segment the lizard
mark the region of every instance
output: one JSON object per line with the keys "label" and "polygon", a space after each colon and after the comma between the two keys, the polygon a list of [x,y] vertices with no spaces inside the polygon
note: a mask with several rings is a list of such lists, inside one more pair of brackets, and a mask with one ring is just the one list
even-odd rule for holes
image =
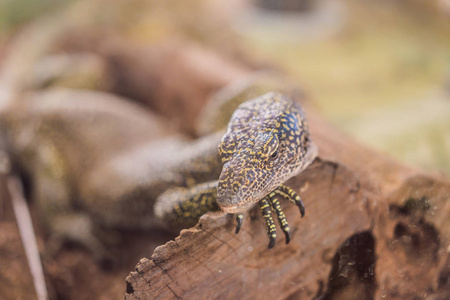
{"label": "lizard", "polygon": [[218,180],[210,181],[194,187],[167,191],[158,198],[155,205],[155,213],[160,218],[177,225],[195,224],[200,216],[210,210],[220,209],[226,213],[235,214],[237,224],[236,233],[240,231],[244,213],[254,205],[258,203],[265,221],[269,240],[268,248],[274,247],[276,239],[276,228],[271,213],[271,209],[275,213],[285,237],[286,245],[290,242],[290,231],[289,226],[277,196],[281,196],[298,206],[302,217],[305,213],[305,207],[299,195],[293,190],[283,184],[288,179],[300,173],[311,164],[317,154],[317,148],[311,140],[307,122],[302,108],[288,96],[275,92],[271,92],[243,103],[234,111],[218,147],[223,167]]}
{"label": "lizard", "polygon": [[[275,228],[268,204],[274,208],[289,242],[288,226],[275,195],[281,195],[293,200],[303,211],[303,206],[295,193],[281,185],[284,181],[300,172],[313,160],[317,152],[310,139],[307,124],[300,107],[288,97],[275,94],[256,97],[270,90],[282,90],[283,84],[270,85],[254,79],[226,88],[219,98],[211,102],[213,109],[200,120],[208,120],[207,116],[215,113],[221,115],[234,113],[227,130],[221,130],[219,125],[197,140],[189,141],[170,132],[171,138],[162,138],[165,134],[153,133],[159,122],[158,118],[123,99],[106,93],[62,90],[40,92],[14,103],[2,112],[2,126],[6,133],[11,151],[16,160],[34,180],[32,194],[50,238],[59,244],[65,241],[75,242],[87,247],[100,262],[106,257],[111,257],[108,244],[117,243],[116,234],[110,239],[110,232],[123,229],[146,229],[156,227],[165,227],[177,230],[194,226],[205,211],[221,209],[236,214],[239,232],[243,212],[253,203],[259,202],[263,208],[265,219],[270,228],[270,247],[275,243]],[[270,151],[278,144],[277,158],[268,163],[272,164],[286,158],[289,153],[298,160],[296,166],[292,162],[281,168],[272,167],[255,175],[259,176],[253,182],[263,182],[274,176],[274,181],[258,194],[242,200],[251,201],[232,212],[227,203],[230,199],[227,184],[231,174],[222,170],[232,170],[240,153],[245,154],[245,144],[231,146],[236,139],[234,132],[246,120],[245,113],[250,111],[249,104],[262,113],[250,118],[256,127],[240,132],[244,139],[247,132],[250,141],[256,143],[272,137],[271,141],[252,159],[267,160]],[[281,129],[279,137],[274,135],[277,124],[279,118],[280,129],[292,126],[299,136],[289,135]],[[290,136],[297,145],[292,150],[286,151]],[[241,156],[243,164],[247,159],[250,166],[250,156]],[[260,99],[250,101],[236,109],[240,104],[251,98]],[[258,133],[265,125],[267,132]],[[275,106],[260,106],[264,102]],[[258,119],[258,115],[268,117]]]}

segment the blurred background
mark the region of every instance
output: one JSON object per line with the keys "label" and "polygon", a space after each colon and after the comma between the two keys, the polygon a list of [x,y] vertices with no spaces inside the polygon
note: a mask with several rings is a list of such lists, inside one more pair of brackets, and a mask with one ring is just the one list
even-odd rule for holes
{"label": "blurred background", "polygon": [[[235,54],[240,51],[260,64],[280,66],[301,84],[331,122],[364,143],[387,153],[402,161],[426,170],[450,172],[450,0],[372,1],[326,1],[273,1],[214,1],[167,1],[163,4],[157,1],[145,0],[122,1],[0,0],[0,56],[20,32],[31,22],[54,20],[49,29],[59,23],[71,23],[81,27],[107,29],[115,35],[121,35],[134,42],[152,44],[171,36],[183,35]],[[49,64],[41,63],[42,72],[48,72]],[[85,83],[84,88],[96,85]],[[64,20],[56,20],[64,14]],[[31,47],[43,47],[33,43]]]}

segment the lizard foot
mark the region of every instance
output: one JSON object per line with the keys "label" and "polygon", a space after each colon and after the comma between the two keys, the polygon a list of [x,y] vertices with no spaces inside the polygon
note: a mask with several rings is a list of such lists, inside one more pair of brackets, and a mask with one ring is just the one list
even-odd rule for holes
{"label": "lizard foot", "polygon": [[[290,241],[290,231],[288,223],[277,196],[282,196],[292,203],[299,207],[302,218],[305,214],[305,208],[303,203],[299,195],[295,191],[288,187],[281,184],[279,187],[258,202],[265,221],[268,235],[270,241],[268,247],[269,249],[274,247],[276,239],[276,228],[271,214],[271,210],[276,214],[281,228],[285,235],[287,245]],[[243,214],[240,213],[235,215],[237,223],[236,232],[237,234],[239,232],[241,227],[243,218]]]}

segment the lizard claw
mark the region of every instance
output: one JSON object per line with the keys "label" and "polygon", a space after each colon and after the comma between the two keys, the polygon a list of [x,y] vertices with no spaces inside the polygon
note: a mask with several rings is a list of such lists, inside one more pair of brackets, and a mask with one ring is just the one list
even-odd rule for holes
{"label": "lizard claw", "polygon": [[284,231],[286,240],[286,244],[289,244],[290,240],[290,235],[289,231]]}
{"label": "lizard claw", "polygon": [[241,228],[243,218],[243,214],[235,214],[236,218],[237,225],[235,233],[238,234]]}
{"label": "lizard claw", "polygon": [[305,213],[305,208],[303,203],[299,197],[298,201],[296,201],[296,204],[299,208],[301,215],[302,219],[304,217]]}
{"label": "lizard claw", "polygon": [[276,235],[272,235],[270,236],[269,237],[270,241],[268,245],[268,249],[269,249],[273,248],[276,242]]}

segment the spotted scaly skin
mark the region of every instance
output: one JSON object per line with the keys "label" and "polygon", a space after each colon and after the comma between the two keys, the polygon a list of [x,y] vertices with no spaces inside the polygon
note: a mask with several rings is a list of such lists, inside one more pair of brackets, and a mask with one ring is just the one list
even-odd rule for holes
{"label": "spotted scaly skin", "polygon": [[236,234],[240,230],[243,218],[243,213],[258,202],[265,221],[270,241],[269,248],[275,246],[276,228],[271,214],[272,210],[276,215],[281,228],[286,236],[286,243],[290,242],[289,226],[277,197],[281,196],[298,206],[303,217],[305,209],[300,197],[291,189],[283,185],[286,180],[300,173],[313,161],[317,154],[317,149],[311,141],[307,123],[303,112],[300,106],[290,98],[281,94],[272,92],[245,102],[238,107],[232,116],[225,133],[219,145],[219,152],[223,164],[223,168],[218,181],[213,181],[176,192],[168,191],[161,196],[155,208],[156,214],[170,220],[173,225],[194,224],[203,213],[219,208],[226,213],[235,214],[237,223]]}
{"label": "spotted scaly skin", "polygon": [[270,213],[270,206],[277,215],[280,225],[286,236],[286,243],[290,242],[289,229],[286,219],[276,196],[282,195],[298,205],[303,217],[304,213],[304,207],[299,196],[292,190],[281,184],[287,180],[303,171],[313,160],[317,152],[310,141],[308,126],[303,111],[299,105],[287,97],[277,93],[269,93],[244,103],[235,111],[230,121],[226,132],[219,146],[219,151],[223,163],[223,167],[218,184],[217,202],[224,212],[238,214],[238,218],[242,218],[240,213],[245,212],[258,201],[266,222],[270,241],[269,248],[273,247],[276,237],[275,226]]}
{"label": "spotted scaly skin", "polygon": [[178,230],[183,228],[195,226],[201,216],[209,211],[215,211],[220,210],[216,201],[217,197],[217,180],[212,181],[199,184],[191,188],[177,188],[171,189],[161,195],[156,205],[157,215],[162,215],[165,222],[170,228]]}
{"label": "spotted scaly skin", "polygon": [[244,103],[235,111],[230,121],[226,132],[222,139],[219,149],[223,164],[223,168],[219,179],[217,200],[222,210],[228,213],[237,213],[245,211],[251,206],[263,198],[288,179],[302,171],[305,166],[305,158],[309,143],[309,133],[307,124],[300,106],[287,97],[277,93],[269,93]]}

